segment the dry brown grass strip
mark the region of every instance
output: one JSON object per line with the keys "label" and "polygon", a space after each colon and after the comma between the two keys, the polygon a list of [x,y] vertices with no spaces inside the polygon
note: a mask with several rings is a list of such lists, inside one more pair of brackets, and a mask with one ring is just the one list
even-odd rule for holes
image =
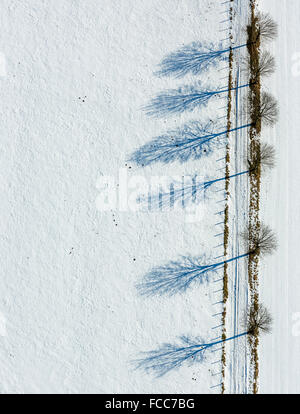
{"label": "dry brown grass strip", "polygon": [[[226,155],[225,159],[226,163],[225,174],[226,178],[225,183],[225,190],[226,196],[224,216],[224,257],[226,257],[228,251],[229,229],[229,205],[228,203],[230,195],[229,189],[230,181],[229,177],[230,175],[230,158],[229,131],[227,134]],[[222,340],[225,341],[226,337],[226,306],[229,294],[228,289],[228,265],[226,262],[224,265],[223,284],[223,302],[222,323],[223,327],[222,336]],[[229,91],[228,95],[227,118],[227,131],[231,130],[231,120],[232,100],[233,78],[232,74],[233,66],[233,52],[234,51],[230,50],[229,59],[229,70],[228,87]],[[222,355],[221,359],[222,367],[222,384],[221,393],[224,394],[225,392],[225,378],[226,356],[225,343],[222,343]],[[233,22],[233,8],[231,5],[230,10],[230,21]],[[232,41],[232,35],[230,32],[230,38]]]}
{"label": "dry brown grass strip", "polygon": [[[250,116],[252,125],[249,132],[249,158],[253,159],[260,156],[261,146],[260,140],[261,128],[260,108],[261,100],[261,81],[259,69],[260,63],[260,36],[258,30],[258,20],[256,10],[256,0],[250,0],[251,14],[251,21],[247,28],[248,38],[247,40],[250,66],[250,78],[249,99],[251,110]],[[249,174],[250,187],[249,216],[249,236],[253,238],[260,233],[260,220],[259,216],[260,202],[261,174],[261,165]],[[248,265],[248,275],[251,306],[258,307],[259,299],[258,291],[259,275],[259,251],[257,253],[249,256]],[[258,332],[250,339],[251,361],[253,376],[252,390],[255,395],[258,391],[259,361],[258,352],[258,347],[259,341]]]}

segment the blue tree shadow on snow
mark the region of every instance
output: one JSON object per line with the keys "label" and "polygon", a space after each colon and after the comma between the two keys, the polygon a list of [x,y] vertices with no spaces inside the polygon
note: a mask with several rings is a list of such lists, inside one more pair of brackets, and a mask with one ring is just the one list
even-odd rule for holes
{"label": "blue tree shadow on snow", "polygon": [[[228,56],[231,49],[227,48],[216,50],[212,47],[203,45],[199,42],[194,42],[193,44],[187,45],[176,51],[171,53],[165,57],[159,65],[159,70],[155,72],[156,75],[161,76],[173,76],[176,78],[180,78],[190,73],[194,75],[197,75],[209,69],[209,67],[214,66],[220,61],[228,59]],[[238,49],[247,46],[245,44],[232,48],[232,50]]]}
{"label": "blue tree shadow on snow", "polygon": [[136,369],[141,369],[148,373],[154,373],[157,377],[161,377],[170,371],[180,367],[183,363],[187,361],[191,363],[196,362],[202,362],[205,358],[205,346],[198,343],[202,341],[198,339],[192,339],[186,336],[181,336],[180,339],[181,344],[177,344],[165,343],[161,345],[159,349],[147,352],[146,352],[144,357],[133,361]]}
{"label": "blue tree shadow on snow", "polygon": [[158,162],[166,164],[177,160],[182,163],[186,162],[190,159],[196,160],[210,155],[213,151],[216,143],[220,144],[220,142],[228,133],[251,126],[250,124],[228,130],[217,132],[212,132],[213,126],[211,122],[204,125],[200,122],[195,121],[186,124],[182,127],[155,138],[138,149],[131,155],[130,160],[139,166],[146,166]]}
{"label": "blue tree shadow on snow", "polygon": [[148,373],[154,373],[155,377],[160,377],[166,374],[170,371],[179,368],[186,362],[191,364],[196,363],[200,363],[204,361],[206,356],[206,351],[215,346],[230,340],[234,340],[240,337],[248,335],[247,331],[228,338],[204,344],[200,338],[193,339],[186,336],[181,336],[179,344],[164,343],[156,350],[146,352],[144,357],[133,361],[136,369],[140,369]]}
{"label": "blue tree shadow on snow", "polygon": [[169,211],[180,204],[183,208],[199,203],[200,199],[204,200],[207,196],[207,192],[211,186],[217,183],[246,174],[250,174],[248,170],[231,175],[227,177],[225,176],[220,178],[207,181],[202,181],[198,175],[191,178],[189,176],[189,183],[187,184],[183,183],[176,186],[172,182],[169,186],[169,190],[163,192],[161,188],[157,194],[144,194],[139,197],[138,198],[139,203],[144,206],[144,211],[166,210]]}
{"label": "blue tree shadow on snow", "polygon": [[178,89],[169,90],[160,94],[152,99],[149,104],[144,107],[143,108],[148,116],[159,117],[164,117],[168,115],[177,114],[193,110],[197,107],[205,106],[211,98],[233,90],[244,88],[250,86],[248,84],[229,89],[227,88],[213,91],[205,90],[201,90],[193,86],[184,86]]}
{"label": "blue tree shadow on snow", "polygon": [[148,296],[161,295],[173,296],[175,294],[184,292],[193,284],[201,284],[209,280],[209,278],[227,263],[235,261],[248,256],[249,252],[241,255],[225,260],[210,264],[203,264],[205,256],[195,258],[187,256],[183,256],[179,261],[172,261],[168,264],[156,267],[146,274],[141,282],[136,286],[140,295]]}

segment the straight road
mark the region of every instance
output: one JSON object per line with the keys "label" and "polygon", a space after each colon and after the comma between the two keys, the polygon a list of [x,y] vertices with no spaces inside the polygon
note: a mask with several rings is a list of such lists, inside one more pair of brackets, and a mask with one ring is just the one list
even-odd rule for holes
{"label": "straight road", "polygon": [[299,31],[300,9],[300,0],[259,0],[259,7],[270,14],[279,23],[279,35],[277,40],[265,46],[276,56],[277,69],[275,75],[269,80],[264,80],[264,86],[276,96],[280,105],[280,114],[279,121],[275,128],[263,131],[262,137],[264,141],[273,144],[277,150],[277,167],[272,173],[264,177],[262,185],[263,192],[262,219],[273,227],[278,234],[279,242],[279,248],[277,254],[263,261],[261,275],[261,299],[268,305],[274,316],[274,325],[272,334],[261,339],[260,356],[260,393],[300,393],[300,322],[300,268],[298,260],[300,219],[300,170],[299,166],[300,148],[300,40]]}

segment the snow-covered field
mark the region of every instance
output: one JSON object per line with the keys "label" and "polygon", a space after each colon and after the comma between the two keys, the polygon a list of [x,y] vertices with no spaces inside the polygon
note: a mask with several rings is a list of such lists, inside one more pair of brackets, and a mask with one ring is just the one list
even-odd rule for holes
{"label": "snow-covered field", "polygon": [[[223,256],[224,182],[211,187],[208,199],[201,202],[201,218],[192,217],[184,210],[165,212],[138,212],[129,207],[109,206],[108,211],[99,211],[100,180],[108,176],[121,186],[125,175],[128,183],[127,196],[131,199],[139,180],[160,176],[177,177],[197,174],[206,179],[222,178],[225,172],[225,145],[221,142],[209,156],[183,163],[155,164],[140,169],[128,160],[132,152],[155,137],[182,126],[189,121],[211,122],[226,130],[227,94],[216,97],[204,108],[159,118],[148,117],[141,108],[160,92],[188,85],[211,89],[226,89],[228,81],[228,62],[222,61],[202,75],[187,75],[180,79],[154,76],[159,63],[167,54],[193,42],[212,43],[216,48],[229,46],[229,2],[220,0],[28,0],[1,0],[0,17],[2,35],[0,76],[1,91],[0,110],[1,160],[0,183],[3,196],[0,205],[0,393],[221,393],[221,349],[209,353],[205,362],[185,365],[158,379],[135,368],[131,361],[167,342],[174,343],[183,335],[210,341],[221,336],[222,288],[222,269],[206,282],[192,285],[186,292],[171,296],[140,297],[135,286],[151,268],[188,256],[197,256],[210,263]],[[263,180],[263,220],[274,227],[279,235],[280,247],[276,255],[262,262],[260,289],[263,300],[271,309],[275,320],[273,334],[260,340],[260,392],[299,392],[299,345],[300,337],[298,299],[297,231],[299,227],[298,155],[300,64],[300,48],[297,30],[300,8],[298,0],[259,0],[260,8],[268,10],[279,24],[279,38],[269,49],[275,54],[278,67],[275,75],[265,84],[280,100],[280,122],[275,129],[263,131],[263,139],[276,145],[278,157],[278,168]],[[241,333],[239,321],[247,301],[246,266],[242,263],[230,267],[232,274],[230,289],[239,296],[229,298],[227,334]],[[240,346],[230,345],[227,351],[226,392],[247,392],[246,339]],[[245,182],[241,176],[232,190],[232,207],[238,234],[244,225]],[[247,20],[248,0],[235,0],[234,39],[237,44],[246,38],[242,28]],[[234,138],[232,151],[246,151],[240,143],[247,133],[240,133]],[[242,158],[232,157],[231,172],[240,172]],[[240,116],[244,91],[235,97],[236,115]],[[230,245],[234,254],[242,253],[238,240],[233,238]],[[242,84],[246,79],[235,62],[234,74]]]}

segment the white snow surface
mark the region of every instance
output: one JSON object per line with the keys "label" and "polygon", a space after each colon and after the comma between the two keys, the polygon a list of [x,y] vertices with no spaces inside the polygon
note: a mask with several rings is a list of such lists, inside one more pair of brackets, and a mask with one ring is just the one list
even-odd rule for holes
{"label": "white snow surface", "polygon": [[300,101],[300,41],[299,32],[300,2],[296,0],[260,0],[259,5],[261,10],[269,13],[277,22],[279,26],[279,39],[266,46],[276,57],[277,70],[270,80],[264,80],[265,88],[274,94],[279,101],[280,109],[279,123],[272,129],[263,131],[262,139],[266,142],[273,144],[277,151],[277,168],[270,174],[263,179],[263,200],[262,217],[264,221],[275,229],[279,240],[279,248],[276,254],[263,261],[261,276],[261,298],[270,309],[274,316],[274,323],[272,335],[261,338],[260,357],[260,393],[300,393],[300,361],[299,357],[300,341],[300,305],[299,298],[300,286],[298,254],[300,217],[299,213],[300,203],[299,181],[300,177],[299,166],[299,159],[300,143],[299,139],[300,123],[299,113]]}
{"label": "white snow surface", "polygon": [[197,223],[188,223],[183,212],[158,213],[102,212],[96,209],[97,179],[109,174],[117,179],[120,168],[127,168],[128,176],[177,175],[196,173],[212,178],[224,175],[224,145],[206,160],[160,165],[139,169],[126,161],[132,151],[152,138],[191,120],[217,119],[226,115],[226,95],[214,100],[204,109],[162,119],[149,119],[141,109],[159,91],[199,82],[213,88],[226,86],[228,73],[226,62],[202,76],[187,76],[183,79],[159,78],[153,75],[157,65],[166,54],[194,41],[228,44],[228,4],[217,0],[59,0],[1,0],[1,49],[6,71],[1,78],[1,150],[0,257],[1,279],[0,393],[216,393],[220,392],[220,351],[210,354],[205,363],[181,368],[159,379],[133,369],[130,361],[166,342],[175,342],[180,335],[200,336],[207,341],[220,336],[220,316],[212,316],[221,311],[222,282],[213,282],[221,276],[215,275],[209,283],[194,285],[188,292],[171,297],[142,298],[138,296],[135,285],[149,269],[185,255],[215,257],[222,254],[222,226],[216,226],[224,217],[214,214],[223,210],[223,185],[217,186],[203,207],[204,217]]}
{"label": "white snow surface", "polygon": [[[103,176],[113,176],[117,183],[120,169],[126,170],[129,180],[139,175],[146,177],[197,174],[207,178],[218,178],[224,176],[225,148],[222,144],[207,159],[140,168],[127,161],[132,152],[155,137],[193,120],[202,121],[214,120],[220,128],[226,128],[227,95],[212,100],[206,108],[158,119],[147,117],[141,108],[160,91],[198,83],[207,89],[227,87],[228,67],[226,61],[200,76],[186,76],[182,79],[160,78],[153,74],[158,64],[167,54],[195,41],[214,42],[215,47],[228,46],[228,2],[211,0],[1,0],[0,15],[2,39],[0,52],[1,118],[0,182],[2,197],[0,208],[0,393],[220,393],[221,350],[208,354],[205,362],[181,367],[158,379],[135,368],[131,361],[167,342],[175,343],[182,334],[211,341],[221,335],[222,270],[207,282],[193,285],[187,292],[170,297],[139,297],[135,286],[150,269],[186,255],[203,257],[203,264],[223,257],[223,227],[224,187],[221,183],[212,188],[209,199],[202,203],[203,218],[190,224],[184,211],[151,213],[111,210],[102,212],[97,209],[98,181]],[[260,393],[300,392],[299,378],[300,372],[299,349],[300,344],[299,269],[297,258],[299,219],[299,150],[300,48],[298,30],[300,4],[299,0],[258,0],[259,8],[269,12],[279,24],[278,41],[265,45],[276,57],[277,69],[275,75],[262,83],[280,100],[280,121],[274,129],[263,129],[262,140],[277,147],[277,168],[263,177],[261,218],[276,230],[280,243],[277,254],[261,261],[260,296],[275,316],[273,334],[260,339]],[[227,335],[241,332],[240,318],[247,305],[246,261],[230,264],[230,293],[237,291],[237,297],[230,296],[227,311]],[[227,344],[226,392],[248,393],[246,341]],[[246,180],[241,177],[231,184],[230,219],[237,232],[241,231],[247,220]],[[246,147],[246,130],[232,137],[231,174],[242,168]],[[245,35],[241,28],[247,19],[248,0],[235,0],[234,41],[238,44]],[[237,236],[230,240],[231,254],[243,253]],[[235,116],[241,116],[244,91],[240,92]],[[239,70],[238,58],[233,69],[235,81]],[[240,83],[246,80],[245,74],[240,74]],[[243,56],[242,49],[235,57]]]}

